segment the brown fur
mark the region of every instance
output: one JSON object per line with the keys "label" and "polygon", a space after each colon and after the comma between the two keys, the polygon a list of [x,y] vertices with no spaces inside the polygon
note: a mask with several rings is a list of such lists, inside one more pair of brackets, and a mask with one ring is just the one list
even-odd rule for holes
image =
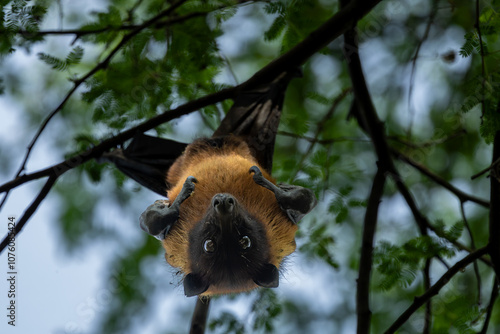
{"label": "brown fur", "polygon": [[[280,208],[273,193],[255,183],[249,171],[250,167],[256,165],[261,169],[265,177],[275,183],[274,179],[260,167],[251,154],[247,144],[241,139],[232,136],[224,139],[224,145],[220,147],[213,147],[202,141],[196,141],[188,147],[182,156],[173,164],[168,173],[167,180],[172,186],[168,193],[169,202],[175,200],[188,176],[194,176],[197,180],[193,194],[180,207],[180,216],[178,221],[172,228],[163,243],[166,252],[165,256],[168,263],[174,267],[179,268],[186,276],[190,271],[188,248],[189,232],[197,222],[201,220],[210,204],[213,196],[218,193],[230,193],[246,208],[249,213],[261,221],[265,226],[271,254],[270,262],[278,268],[284,257],[292,253],[296,247],[294,238],[297,228],[296,224],[292,223]],[[225,293],[230,291],[219,290],[215,287],[210,287],[203,295]]]}

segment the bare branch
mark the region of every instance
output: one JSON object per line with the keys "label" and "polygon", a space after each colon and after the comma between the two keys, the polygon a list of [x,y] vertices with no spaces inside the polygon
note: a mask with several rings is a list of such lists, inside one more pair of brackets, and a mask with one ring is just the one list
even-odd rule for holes
{"label": "bare branch", "polygon": [[500,281],[498,277],[499,276],[495,276],[493,282],[492,291],[490,296],[490,300],[487,309],[486,317],[481,332],[478,334],[486,334],[487,332],[494,306],[496,300],[498,296],[500,285]]}
{"label": "bare branch", "polygon": [[366,212],[364,218],[362,242],[358,277],[357,282],[356,304],[357,318],[357,333],[369,333],[370,329],[371,313],[369,305],[370,284],[373,254],[373,244],[378,216],[378,211],[386,179],[386,175],[385,171],[379,168],[375,176],[370,194],[368,199]]}
{"label": "bare branch", "polygon": [[416,312],[417,310],[434,296],[438,294],[442,287],[447,284],[452,277],[459,271],[462,270],[471,263],[487,253],[488,249],[487,247],[483,247],[471,253],[451,267],[435,284],[422,295],[418,297],[415,297],[414,301],[389,328],[385,332],[385,334],[395,333],[397,329],[401,327],[409,318],[412,314]]}
{"label": "bare branch", "polygon": [[302,155],[301,159],[297,164],[295,170],[291,175],[290,179],[294,179],[297,175],[301,168],[305,160],[311,153],[319,137],[323,131],[325,122],[327,122],[333,115],[339,105],[351,91],[350,87],[349,89],[345,89],[336,97],[328,111],[323,117],[317,124],[317,128],[313,140],[310,141],[310,144],[306,152]]}
{"label": "bare branch", "polygon": [[[31,38],[36,37],[50,35],[76,35],[77,39],[83,36],[102,33],[112,31],[127,31],[142,30],[146,28],[158,29],[162,29],[177,23],[180,23],[196,17],[202,17],[215,11],[229,7],[230,6],[222,6],[210,11],[199,11],[176,17],[170,18],[166,20],[162,21],[158,19],[158,22],[153,23],[145,27],[141,25],[132,25],[113,26],[96,29],[79,29],[57,30],[30,31],[22,30],[15,31],[15,33]],[[249,1],[251,0],[246,0],[244,1],[240,1],[240,3]],[[0,30],[0,32],[6,32],[1,30]],[[166,9],[170,11],[170,8]]]}
{"label": "bare branch", "polygon": [[408,137],[411,137],[412,128],[414,119],[414,114],[413,109],[411,105],[411,100],[412,96],[415,77],[417,59],[421,48],[423,44],[428,37],[430,30],[435,18],[437,11],[437,7],[438,1],[434,0],[429,16],[429,18],[425,30],[424,34],[421,39],[420,39],[415,52],[412,62],[408,95],[408,99],[407,103],[410,116],[410,123],[408,133]]}
{"label": "bare branch", "polygon": [[471,177],[472,181],[473,180],[477,178],[489,171],[495,168],[496,168],[497,165],[500,164],[500,159],[497,159],[488,167],[484,169],[476,174],[472,176]]}
{"label": "bare branch", "polygon": [[480,47],[481,67],[482,80],[481,101],[480,99],[482,113],[481,116],[481,120],[483,119],[485,112],[485,98],[484,100],[485,92],[485,84],[486,80],[485,73],[485,63],[484,56],[485,58],[482,36],[480,26],[480,19],[479,0],[476,0],[476,10],[475,15],[476,19],[475,26],[478,35]]}
{"label": "bare branch", "polygon": [[27,222],[37,209],[38,207],[45,198],[57,179],[57,175],[51,175],[48,179],[38,195],[32,203],[26,210],[23,215],[16,224],[13,232],[9,232],[5,238],[4,238],[0,244],[0,253],[5,249],[9,242],[11,238],[16,236],[20,232]]}
{"label": "bare branch", "polygon": [[484,207],[489,209],[490,203],[487,201],[479,198],[468,194],[455,187],[439,176],[430,171],[427,167],[413,160],[409,157],[401,152],[395,149],[391,148],[391,152],[395,157],[404,162],[407,163],[418,170],[436,183],[442,186],[457,196],[461,202],[471,201]]}
{"label": "bare branch", "polygon": [[312,137],[300,135],[293,133],[279,130],[277,134],[280,135],[298,139],[300,139],[308,141],[312,143],[317,143],[323,145],[330,145],[336,142],[346,142],[344,141],[353,142],[365,142],[369,144],[370,140],[366,138],[354,137],[347,137],[343,136],[339,137],[335,137],[330,139],[316,139]]}
{"label": "bare branch", "polygon": [[423,141],[425,142],[416,143],[406,140],[398,136],[394,136],[394,135],[386,137],[390,140],[395,141],[408,147],[416,149],[420,149],[429,147],[444,143],[452,139],[463,135],[467,133],[465,129],[462,129],[445,137],[433,140]]}
{"label": "bare branch", "polygon": [[[472,231],[468,222],[467,215],[466,217],[464,206],[464,202],[460,202],[460,209],[464,224],[468,232],[470,239],[471,248],[474,250],[476,249],[474,238]],[[482,283],[479,268],[477,261],[474,261],[474,270],[476,278],[477,290],[477,304],[480,305],[481,303],[481,295],[482,287],[481,289]]]}
{"label": "bare branch", "polygon": [[[500,206],[497,204],[500,203],[500,174],[497,168],[491,170],[490,181],[490,202],[498,205],[492,205],[490,210],[489,221],[489,252],[497,277],[500,277]],[[493,144],[493,154],[492,161],[500,160],[500,130],[496,132]],[[499,102],[497,111],[500,113],[500,102]]]}
{"label": "bare branch", "polygon": [[[429,299],[426,304],[425,310],[424,323],[424,327],[422,333],[423,334],[428,334],[430,333],[432,318],[432,301]],[[426,291],[430,288],[431,284],[430,277],[430,270],[432,258],[427,258],[429,259],[426,259],[424,268],[423,272],[424,280],[424,288]]]}

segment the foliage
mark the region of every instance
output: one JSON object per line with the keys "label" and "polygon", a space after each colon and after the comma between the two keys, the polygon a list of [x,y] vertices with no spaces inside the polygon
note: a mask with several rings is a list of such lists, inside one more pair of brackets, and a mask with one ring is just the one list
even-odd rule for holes
{"label": "foliage", "polygon": [[[233,0],[183,1],[143,0],[109,0],[97,8],[73,12],[70,1],[0,1],[0,48],[2,93],[22,107],[30,139],[37,126],[55,110],[47,135],[57,157],[72,156],[163,112],[244,81],[262,67],[286,53],[338,11],[338,1],[322,0],[238,1]],[[247,314],[215,306],[207,324],[211,333],[272,333],[339,332],[351,325],[355,312],[354,299],[367,201],[377,167],[377,157],[369,136],[353,117],[351,82],[340,37],[314,55],[302,67],[303,76],[293,80],[288,88],[274,156],[273,175],[278,181],[310,187],[320,200],[317,209],[301,222],[297,238],[298,254],[283,270],[284,284],[303,268],[292,266],[318,264],[292,293],[260,289],[238,297],[224,296],[211,301],[218,305],[243,299]],[[384,124],[390,149],[399,151],[469,195],[488,199],[489,180],[483,177],[470,181],[470,177],[491,164],[491,142],[500,128],[499,1],[480,1],[477,26],[474,1],[384,1],[359,22],[361,62],[375,107]],[[374,247],[371,291],[374,334],[385,331],[413,300],[425,292],[423,274],[427,260],[431,263],[431,283],[435,283],[444,272],[467,253],[488,243],[488,209],[458,197],[402,160],[395,163],[402,180],[430,225],[424,235],[393,180],[387,183],[380,203]],[[124,244],[118,227],[106,225],[98,214],[113,208],[128,215],[135,224],[147,193],[110,166],[90,160],[59,180],[56,187],[58,206],[56,227],[66,253],[74,255],[99,243],[120,244],[119,251],[108,250],[113,258],[104,276],[118,282],[107,307],[93,325],[94,332],[111,333],[137,332],[138,324],[152,321],[161,302],[151,296],[171,288],[154,280],[170,281],[163,272],[158,277],[144,269],[152,259],[160,267],[160,244],[142,235]],[[432,298],[432,333],[479,333],[487,316],[493,273],[490,266],[478,260],[477,268],[467,267],[448,282],[443,292]],[[177,125],[187,118],[154,128],[157,135],[188,140],[210,133],[231,106],[230,100],[205,107],[189,118],[190,130]],[[11,64],[18,55],[32,56],[30,72],[24,76]],[[329,281],[314,298],[300,299],[305,290],[318,287],[311,280]],[[489,334],[500,330],[498,301],[491,316]],[[181,307],[167,310],[187,323],[190,315]],[[403,329],[409,333],[422,333],[417,321],[409,321]],[[9,147],[0,152],[1,166],[10,166]],[[415,82],[406,75],[415,64]],[[161,331],[178,331],[175,323]],[[55,12],[65,13],[56,25]],[[408,96],[408,85],[414,85],[412,96]],[[424,318],[423,308],[413,316]],[[324,297],[328,303],[317,306]]]}

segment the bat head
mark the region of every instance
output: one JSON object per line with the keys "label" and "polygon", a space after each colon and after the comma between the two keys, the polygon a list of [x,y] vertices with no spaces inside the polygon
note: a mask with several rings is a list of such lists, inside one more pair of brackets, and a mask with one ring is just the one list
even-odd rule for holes
{"label": "bat head", "polygon": [[264,225],[254,217],[247,212],[234,196],[226,193],[219,193],[214,196],[205,215],[190,232],[188,249],[191,266],[190,271],[184,279],[184,289],[187,296],[202,294],[209,289],[215,293],[237,292],[250,289],[256,286],[271,287],[277,287],[279,283],[279,271],[270,261],[270,250]]}

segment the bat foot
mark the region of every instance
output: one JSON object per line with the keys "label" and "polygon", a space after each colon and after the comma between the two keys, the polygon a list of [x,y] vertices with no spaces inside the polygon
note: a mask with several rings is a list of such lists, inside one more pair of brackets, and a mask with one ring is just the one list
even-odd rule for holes
{"label": "bat foot", "polygon": [[180,206],[185,200],[191,196],[195,189],[195,185],[198,181],[195,177],[189,176],[186,180],[181,191],[174,201],[169,206],[167,201],[159,200],[145,210],[140,217],[140,228],[160,240],[163,240],[172,226],[178,221]]}
{"label": "bat foot", "polygon": [[280,207],[287,215],[292,222],[296,223],[306,214],[313,209],[317,202],[315,195],[311,190],[298,186],[284,184],[279,186],[275,185],[264,177],[260,169],[256,166],[252,166],[248,172],[255,174],[253,176],[255,183],[267,189],[271,190],[274,194]]}

